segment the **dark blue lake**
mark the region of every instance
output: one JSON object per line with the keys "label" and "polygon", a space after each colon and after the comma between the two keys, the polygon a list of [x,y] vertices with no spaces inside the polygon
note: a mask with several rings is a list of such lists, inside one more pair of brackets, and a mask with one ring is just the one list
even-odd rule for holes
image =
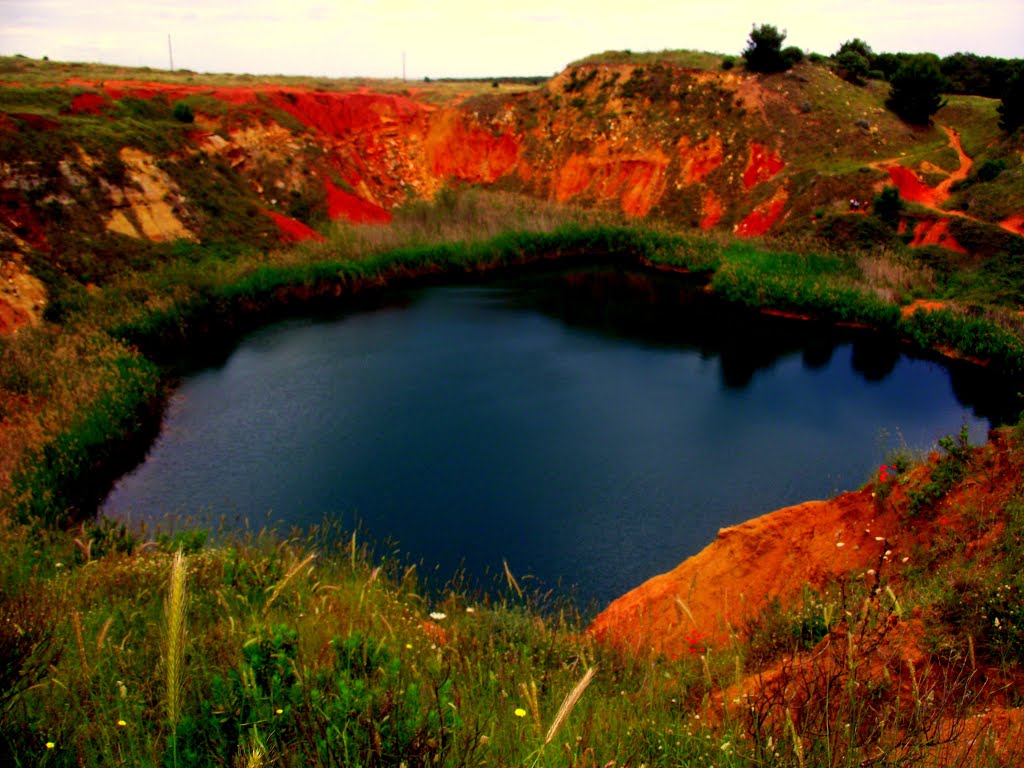
{"label": "dark blue lake", "polygon": [[250,334],[214,365],[187,372],[170,401],[161,433],[141,466],[118,482],[101,509],[108,516],[156,525],[170,514],[290,528],[337,517],[375,541],[395,540],[402,554],[443,579],[460,570],[488,586],[505,559],[514,573],[603,604],[698,551],[726,527],[780,507],[859,487],[896,444],[925,447],[968,424],[973,440],[981,442],[998,411],[990,384],[979,373],[901,355],[897,346],[865,334],[842,336],[814,324],[727,310],[683,278],[582,270],[466,285],[433,286],[382,295],[373,307],[279,322]]}

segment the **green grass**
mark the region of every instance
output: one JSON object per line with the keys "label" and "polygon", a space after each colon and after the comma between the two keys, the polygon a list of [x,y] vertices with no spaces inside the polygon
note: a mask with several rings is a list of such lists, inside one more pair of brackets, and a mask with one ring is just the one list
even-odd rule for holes
{"label": "green grass", "polygon": [[636,52],[621,50],[611,50],[602,53],[594,54],[570,63],[568,68],[592,65],[633,65],[668,64],[689,69],[719,71],[725,55],[705,52],[684,50],[665,50],[658,52]]}

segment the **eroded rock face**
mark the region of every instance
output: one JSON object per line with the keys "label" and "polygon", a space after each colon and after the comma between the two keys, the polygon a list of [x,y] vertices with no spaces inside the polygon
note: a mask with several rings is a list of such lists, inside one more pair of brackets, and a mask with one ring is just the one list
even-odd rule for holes
{"label": "eroded rock face", "polygon": [[24,326],[37,324],[41,321],[46,302],[46,293],[44,285],[38,279],[31,275],[20,261],[13,259],[0,259],[0,334],[13,332]]}
{"label": "eroded rock face", "polygon": [[[232,190],[236,220],[251,215],[262,223],[262,238],[288,243],[321,236],[310,226],[324,217],[364,225],[388,224],[395,210],[413,200],[429,200],[447,186],[485,185],[561,203],[617,211],[632,219],[656,217],[703,230],[721,230],[743,238],[815,230],[818,217],[864,214],[873,195],[886,185],[897,185],[904,199],[933,210],[913,222],[912,244],[963,250],[949,224],[968,213],[944,208],[953,184],[966,176],[972,164],[953,129],[944,128],[958,161],[945,170],[927,162],[910,168],[905,159],[906,131],[880,107],[868,132],[841,114],[825,126],[812,101],[829,90],[838,98],[859,94],[826,70],[807,69],[807,76],[762,78],[743,73],[697,70],[657,61],[643,64],[588,64],[570,68],[536,89],[468,95],[417,87],[384,94],[364,87],[346,93],[277,86],[229,87],[123,81],[67,81],[77,89],[67,113],[54,118],[0,113],[0,133],[14,137],[60,130],[62,120],[107,120],[117,129],[119,99],[157,99],[167,106],[186,98],[194,105],[195,123],[168,157],[128,145],[115,157],[90,157],[74,144],[57,161],[47,162],[26,151],[18,160],[0,160],[0,252],[47,252],[65,220],[96,223],[89,236],[106,231],[145,240],[204,239],[209,224],[223,215],[184,195],[181,189],[203,190],[195,175],[215,165]],[[819,171],[822,157],[863,158],[864,165],[847,175]],[[1013,234],[1024,234],[1024,215],[989,223]]]}
{"label": "eroded rock face", "polygon": [[126,147],[120,151],[120,157],[126,168],[127,182],[123,187],[110,188],[112,210],[106,225],[107,229],[127,236],[161,242],[183,239],[194,239],[194,235],[179,218],[174,207],[185,202],[174,180],[156,165],[156,158],[136,148]]}

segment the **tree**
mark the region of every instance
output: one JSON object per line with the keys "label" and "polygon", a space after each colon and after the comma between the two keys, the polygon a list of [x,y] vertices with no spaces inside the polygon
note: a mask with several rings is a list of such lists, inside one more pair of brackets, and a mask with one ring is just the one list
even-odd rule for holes
{"label": "tree", "polygon": [[858,38],[854,38],[843,43],[835,55],[835,59],[839,76],[851,83],[857,85],[864,85],[872,67],[874,55],[869,45]]}
{"label": "tree", "polygon": [[1023,64],[1009,80],[1000,104],[997,109],[1000,117],[999,124],[1000,128],[1010,134],[1024,124],[1024,66]]}
{"label": "tree", "polygon": [[866,42],[858,38],[854,38],[843,43],[837,52],[836,57],[847,52],[852,52],[857,54],[867,60],[870,64],[874,56],[872,49]]}
{"label": "tree", "polygon": [[941,95],[947,86],[947,82],[941,71],[938,58],[932,54],[920,54],[912,57],[902,64],[892,77],[890,93],[885,105],[909,124],[926,125],[932,116],[947,103]]}
{"label": "tree", "polygon": [[835,58],[839,76],[852,84],[860,86],[865,84],[870,70],[869,61],[861,54],[851,50],[838,53]]}
{"label": "tree", "polygon": [[742,53],[747,70],[754,72],[770,73],[781,72],[789,69],[792,65],[787,57],[783,55],[782,44],[786,37],[785,31],[780,33],[775,26],[766,24],[752,28],[746,48]]}

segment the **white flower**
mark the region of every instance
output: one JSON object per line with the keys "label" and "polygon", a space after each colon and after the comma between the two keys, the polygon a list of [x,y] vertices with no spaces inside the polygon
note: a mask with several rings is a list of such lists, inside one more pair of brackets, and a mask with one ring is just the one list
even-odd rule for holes
{"label": "white flower", "polygon": [[446,614],[442,612],[436,611],[429,614],[430,618],[436,621],[444,620],[446,618]]}

